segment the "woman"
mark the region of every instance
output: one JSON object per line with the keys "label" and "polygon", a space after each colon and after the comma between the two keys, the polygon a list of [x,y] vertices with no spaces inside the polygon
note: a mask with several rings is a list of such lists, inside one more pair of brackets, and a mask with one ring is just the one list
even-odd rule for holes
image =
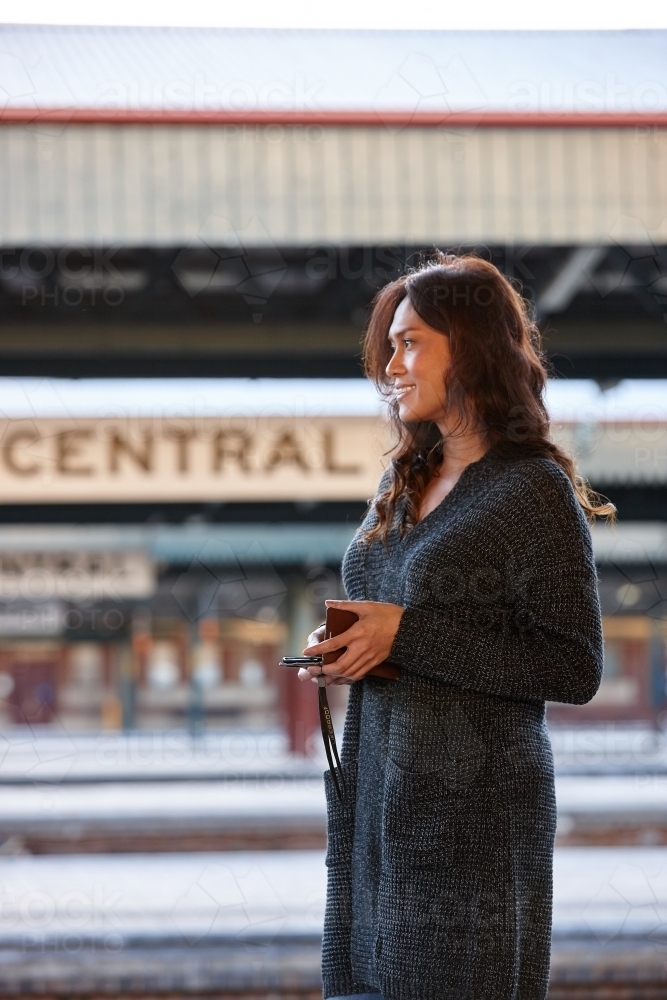
{"label": "woman", "polygon": [[[545,700],[584,704],[597,692],[602,670],[602,639],[595,570],[586,515],[611,514],[574,474],[573,462],[551,441],[543,397],[546,375],[538,350],[538,333],[519,294],[494,266],[474,256],[439,256],[431,263],[385,287],[376,297],[365,344],[366,373],[388,397],[398,443],[370,510],[346,554],[342,571],[348,602],[326,602],[357,612],[360,620],[342,635],[324,642],[321,629],[311,635],[306,655],[348,648],[325,672],[340,682],[352,682],[342,753],[346,797],[339,803],[328,775],[328,890],[323,949],[324,997],[370,996],[390,1000],[544,1000],[549,972],[553,842],[556,819],[552,759],[545,723]],[[365,675],[386,658],[402,669],[398,683]]]}

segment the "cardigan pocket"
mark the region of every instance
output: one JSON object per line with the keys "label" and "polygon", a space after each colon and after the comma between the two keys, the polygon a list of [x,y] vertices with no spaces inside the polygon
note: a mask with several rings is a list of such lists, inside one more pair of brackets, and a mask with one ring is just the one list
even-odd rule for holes
{"label": "cardigan pocket", "polygon": [[385,778],[382,824],[382,866],[385,871],[428,869],[436,870],[448,866],[452,862],[454,827],[456,813],[444,770],[426,773],[417,773],[401,769],[391,758],[387,758]]}
{"label": "cardigan pocket", "polygon": [[339,800],[336,791],[330,771],[324,772],[324,783],[327,806],[327,848],[325,863],[329,867],[342,863],[351,863],[357,783],[357,761],[343,763],[341,768],[344,787],[343,801]]}

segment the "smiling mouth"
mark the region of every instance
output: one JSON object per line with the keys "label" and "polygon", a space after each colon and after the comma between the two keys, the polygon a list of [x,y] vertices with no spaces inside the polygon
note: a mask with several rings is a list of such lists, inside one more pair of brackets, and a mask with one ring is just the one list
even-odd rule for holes
{"label": "smiling mouth", "polygon": [[400,386],[396,387],[394,391],[397,398],[400,398],[413,389],[417,387],[413,385],[408,385],[406,386]]}

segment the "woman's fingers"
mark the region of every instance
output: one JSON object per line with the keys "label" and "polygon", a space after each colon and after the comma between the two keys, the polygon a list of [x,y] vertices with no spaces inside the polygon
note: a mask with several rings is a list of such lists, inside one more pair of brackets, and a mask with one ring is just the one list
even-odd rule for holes
{"label": "woman's fingers", "polygon": [[304,651],[304,655],[323,655],[340,652],[340,656],[331,664],[309,668],[310,675],[316,677],[321,673],[342,678],[347,682],[353,682],[360,679],[374,666],[386,660],[390,653],[393,641],[404,610],[401,606],[382,602],[352,601],[340,601],[326,600],[326,606],[355,612],[358,619],[347,631],[324,641],[312,642],[316,632],[309,637],[310,644]]}
{"label": "woman's fingers", "polygon": [[325,633],[325,628],[322,626],[312,632],[308,637],[308,648],[314,645],[318,644],[323,641]]}
{"label": "woman's fingers", "polygon": [[345,632],[326,640],[312,644],[304,649],[303,655],[322,655],[330,652],[334,652],[349,645],[354,637],[353,631],[356,627],[356,624]]}
{"label": "woman's fingers", "polygon": [[316,668],[300,668],[297,675],[298,679],[303,682],[308,681],[315,683],[318,682],[319,676],[324,675],[326,685],[337,683],[349,683],[344,678],[340,678],[336,675],[329,674],[322,671],[322,675],[318,672],[313,673],[312,670],[319,671],[319,668],[315,667]]}
{"label": "woman's fingers", "polygon": [[345,652],[335,662],[322,666],[313,666],[308,668],[311,676],[316,677],[321,673],[330,676],[339,676],[354,680],[358,679],[379,661],[373,652],[372,648],[359,640],[355,643],[351,643]]}
{"label": "woman's fingers", "polygon": [[324,602],[327,608],[331,607],[342,610],[350,611],[361,617],[367,613],[369,605],[375,602],[357,601],[352,601],[330,600],[328,599]]}

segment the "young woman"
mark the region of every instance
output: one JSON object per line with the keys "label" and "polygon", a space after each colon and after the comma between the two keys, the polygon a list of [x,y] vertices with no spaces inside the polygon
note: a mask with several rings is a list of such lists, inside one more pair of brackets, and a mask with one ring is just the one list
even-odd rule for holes
{"label": "young woman", "polygon": [[[404,1000],[545,1000],[549,973],[553,842],[556,819],[552,758],[545,723],[545,701],[585,703],[597,692],[602,670],[601,624],[587,515],[611,514],[575,475],[572,461],[551,440],[543,396],[546,378],[538,347],[538,333],[519,294],[494,266],[474,256],[438,256],[433,262],[385,287],[376,298],[365,344],[366,372],[388,398],[398,444],[375,499],[344,560],[343,575],[349,602],[326,602],[357,612],[360,620],[341,636],[322,643],[321,629],[311,635],[306,655],[348,647],[336,663],[323,669],[334,679],[352,683],[342,751],[346,796],[339,802],[328,775],[328,890],[323,949],[324,996]],[[399,682],[366,676],[372,667],[387,659],[402,668]]]}

